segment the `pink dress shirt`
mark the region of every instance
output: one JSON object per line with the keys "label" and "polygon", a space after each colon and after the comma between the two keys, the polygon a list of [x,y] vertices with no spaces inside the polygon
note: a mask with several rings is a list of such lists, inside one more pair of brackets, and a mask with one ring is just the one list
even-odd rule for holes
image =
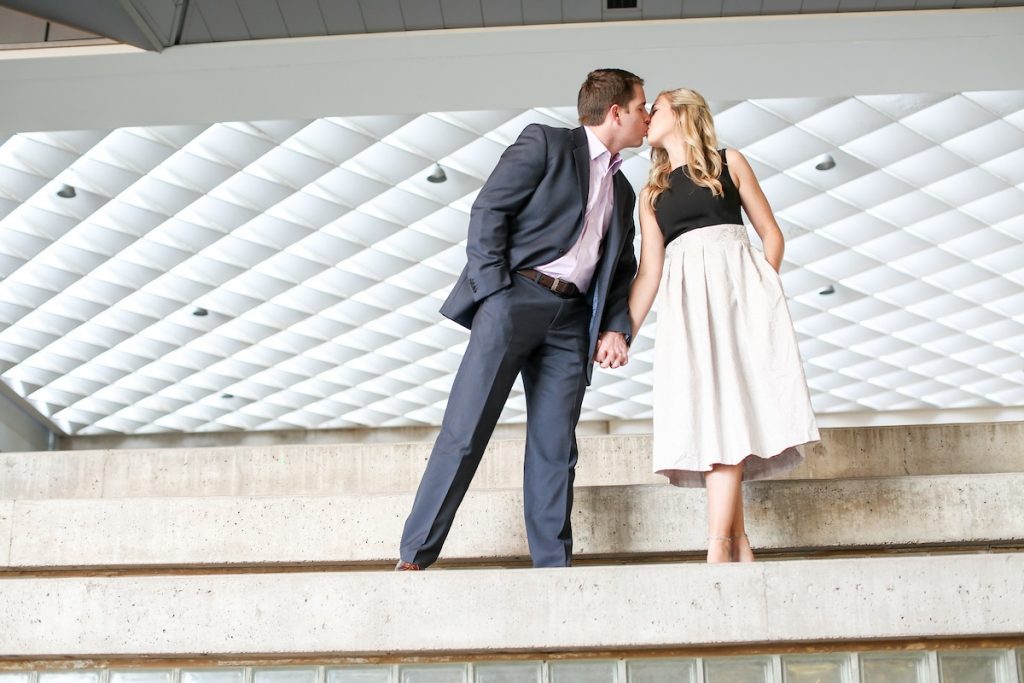
{"label": "pink dress shirt", "polygon": [[589,145],[590,161],[590,181],[582,232],[575,245],[557,260],[537,268],[541,272],[551,277],[574,283],[581,292],[587,292],[601,255],[601,243],[608,226],[613,203],[613,176],[622,164],[622,157],[617,153],[613,158],[609,151],[589,127],[585,127]]}

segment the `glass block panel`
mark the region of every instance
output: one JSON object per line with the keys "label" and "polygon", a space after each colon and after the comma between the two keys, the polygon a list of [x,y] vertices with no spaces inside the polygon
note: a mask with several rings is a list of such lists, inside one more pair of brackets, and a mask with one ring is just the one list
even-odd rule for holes
{"label": "glass block panel", "polygon": [[927,656],[923,653],[867,653],[860,656],[861,683],[929,683]]}
{"label": "glass block panel", "polygon": [[109,679],[110,683],[170,683],[172,676],[172,672],[165,670],[153,670],[143,669],[137,670],[111,671]]}
{"label": "glass block panel", "polygon": [[68,672],[40,672],[38,678],[39,683],[98,683],[99,675],[99,671],[70,671]]}
{"label": "glass block panel", "polygon": [[440,666],[430,665],[422,666],[405,666],[400,669],[399,678],[400,683],[467,683],[467,671],[465,665],[452,666],[446,665]]}
{"label": "glass block panel", "polygon": [[542,678],[542,664],[538,662],[511,662],[509,663],[489,663],[475,664],[474,669],[475,683],[540,683]]}
{"label": "glass block panel", "polygon": [[821,655],[819,656],[788,656],[782,658],[783,679],[785,683],[850,683],[851,677],[849,655]]}
{"label": "glass block panel", "polygon": [[316,679],[316,670],[312,668],[266,668],[262,669],[254,669],[253,676],[254,683],[315,683]]}
{"label": "glass block panel", "polygon": [[328,669],[326,673],[326,683],[390,683],[391,666],[368,666],[366,667],[345,667]]}
{"label": "glass block panel", "polygon": [[0,683],[28,683],[31,675],[29,672],[0,672]]}
{"label": "glass block panel", "polygon": [[558,661],[550,663],[549,668],[550,679],[551,683],[617,683],[617,666],[615,661]]}
{"label": "glass block panel", "polygon": [[939,660],[940,680],[944,683],[1006,683],[1005,658],[1004,651],[994,651],[975,651],[938,653]]}
{"label": "glass block panel", "polygon": [[181,683],[242,683],[244,673],[242,669],[235,669],[221,668],[219,669],[206,669],[182,670],[180,678]]}
{"label": "glass block panel", "polygon": [[695,660],[650,660],[648,661],[629,661],[626,666],[628,683],[697,683],[697,664]]}
{"label": "glass block panel", "polygon": [[773,683],[773,679],[770,659],[763,657],[753,657],[749,658],[722,658],[708,659],[704,661],[705,671],[705,683]]}

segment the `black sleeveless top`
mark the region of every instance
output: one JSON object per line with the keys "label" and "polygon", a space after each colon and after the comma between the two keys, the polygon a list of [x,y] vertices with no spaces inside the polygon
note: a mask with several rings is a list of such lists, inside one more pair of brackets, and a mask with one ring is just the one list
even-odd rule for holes
{"label": "black sleeveless top", "polygon": [[669,187],[658,197],[654,210],[660,228],[664,236],[666,245],[686,232],[703,227],[722,224],[742,224],[741,207],[738,189],[735,185],[728,170],[724,148],[720,150],[723,166],[720,178],[724,195],[720,197],[714,196],[710,188],[697,185],[690,177],[685,166],[674,169],[669,175]]}

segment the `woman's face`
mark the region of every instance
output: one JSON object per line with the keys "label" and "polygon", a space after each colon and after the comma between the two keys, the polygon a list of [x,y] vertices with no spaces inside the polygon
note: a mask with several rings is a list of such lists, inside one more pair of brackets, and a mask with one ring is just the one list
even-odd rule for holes
{"label": "woman's face", "polygon": [[652,109],[647,138],[650,147],[660,148],[664,147],[666,140],[676,131],[677,117],[666,98],[660,97],[656,100]]}

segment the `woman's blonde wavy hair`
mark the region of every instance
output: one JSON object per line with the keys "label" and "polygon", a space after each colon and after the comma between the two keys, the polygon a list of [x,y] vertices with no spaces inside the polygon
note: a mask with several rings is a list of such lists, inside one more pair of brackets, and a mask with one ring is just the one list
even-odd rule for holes
{"label": "woman's blonde wavy hair", "polygon": [[[680,88],[660,93],[656,100],[667,99],[676,116],[678,129],[683,140],[689,177],[698,185],[709,188],[715,196],[724,196],[722,184],[719,179],[723,168],[723,161],[720,154],[712,116],[703,96],[691,89]],[[672,169],[668,154],[664,149],[653,148],[651,152],[652,164],[646,186],[648,204],[652,210],[658,198],[669,186],[668,178]]]}

